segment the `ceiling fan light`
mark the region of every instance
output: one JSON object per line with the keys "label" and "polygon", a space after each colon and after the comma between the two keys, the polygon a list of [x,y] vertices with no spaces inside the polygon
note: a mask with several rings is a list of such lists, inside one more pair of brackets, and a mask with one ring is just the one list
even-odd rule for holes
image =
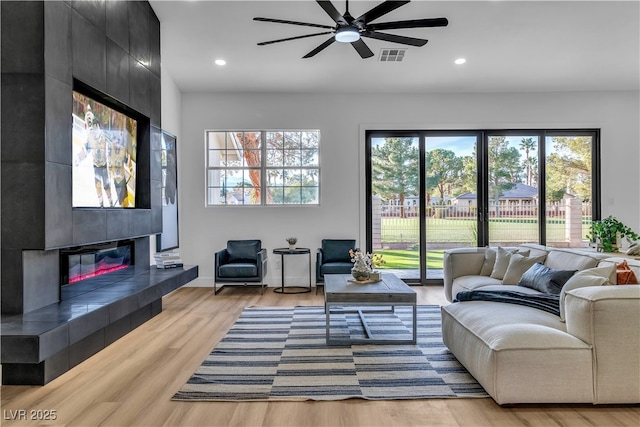
{"label": "ceiling fan light", "polygon": [[346,43],[351,43],[356,41],[360,39],[360,34],[358,30],[354,27],[343,27],[336,30],[335,36],[335,40],[339,42]]}

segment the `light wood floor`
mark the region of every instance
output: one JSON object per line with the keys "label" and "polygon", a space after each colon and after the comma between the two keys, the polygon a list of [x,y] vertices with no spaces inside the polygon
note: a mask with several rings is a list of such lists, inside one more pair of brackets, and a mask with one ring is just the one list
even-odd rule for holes
{"label": "light wood floor", "polygon": [[[277,295],[269,288],[262,297],[256,288],[227,288],[215,297],[210,288],[193,288],[185,287],[165,297],[163,312],[69,372],[43,387],[2,386],[2,426],[39,425],[114,426],[418,426],[640,426],[640,408],[625,406],[595,407],[591,405],[499,407],[492,399],[445,399],[378,401],[353,400],[325,402],[175,402],[170,400],[235,321],[244,307],[253,305],[270,306],[323,305],[322,295],[312,293],[293,295]],[[419,304],[446,304],[441,287],[416,287]],[[35,422],[30,415],[45,415],[39,411],[55,411],[56,421]],[[20,417],[20,410],[25,410],[27,420],[11,420]]]}

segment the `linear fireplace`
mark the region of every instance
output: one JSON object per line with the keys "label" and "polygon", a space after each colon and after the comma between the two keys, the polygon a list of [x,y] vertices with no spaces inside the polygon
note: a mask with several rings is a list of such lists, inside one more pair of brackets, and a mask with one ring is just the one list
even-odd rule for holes
{"label": "linear fireplace", "polygon": [[[125,270],[134,265],[134,245],[132,240],[121,241],[81,246],[60,250],[60,272],[61,300],[67,299],[64,296],[69,294],[69,288],[74,287],[82,283],[85,290],[89,290],[103,286],[107,282],[104,276],[118,271]],[[78,292],[72,292],[74,296]]]}

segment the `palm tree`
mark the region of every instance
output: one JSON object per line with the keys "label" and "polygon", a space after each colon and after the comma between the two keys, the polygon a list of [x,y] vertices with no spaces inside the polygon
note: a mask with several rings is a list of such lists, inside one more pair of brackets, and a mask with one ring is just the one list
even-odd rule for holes
{"label": "palm tree", "polygon": [[533,178],[532,170],[533,160],[529,156],[529,152],[536,148],[536,142],[534,142],[533,138],[523,138],[520,143],[520,150],[523,150],[525,153],[525,160],[524,162],[526,174],[526,185],[532,186]]}

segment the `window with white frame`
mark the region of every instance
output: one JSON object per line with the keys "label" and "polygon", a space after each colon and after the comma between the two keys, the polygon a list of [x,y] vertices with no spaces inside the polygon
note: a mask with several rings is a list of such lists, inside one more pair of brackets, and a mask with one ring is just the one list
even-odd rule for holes
{"label": "window with white frame", "polygon": [[320,173],[319,152],[320,132],[316,130],[235,130],[211,130],[205,132],[207,172],[206,180],[207,187],[206,206],[236,205],[319,205],[319,177]]}

